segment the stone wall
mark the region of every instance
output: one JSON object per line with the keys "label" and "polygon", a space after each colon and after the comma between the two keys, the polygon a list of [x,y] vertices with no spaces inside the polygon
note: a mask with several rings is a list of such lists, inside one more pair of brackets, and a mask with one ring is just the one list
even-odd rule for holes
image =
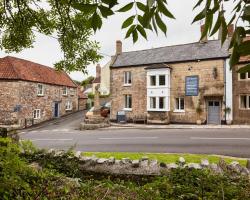
{"label": "stone wall", "polygon": [[250,124],[250,109],[241,109],[240,106],[240,95],[250,95],[250,79],[246,80],[239,80],[239,75],[237,72],[238,69],[246,65],[240,65],[234,68],[233,69],[233,110],[233,123],[236,124]]}
{"label": "stone wall", "polygon": [[[170,111],[170,122],[179,123],[196,123],[197,117],[196,108],[200,99],[201,107],[204,111],[201,116],[203,122],[206,122],[207,116],[207,99],[218,99],[223,106],[224,90],[224,60],[207,60],[209,61],[191,62],[171,64],[168,65],[172,68],[171,73]],[[132,111],[127,112],[127,116],[130,117],[137,114],[142,114],[147,112],[146,101],[147,93],[146,91],[147,87],[145,66],[135,66],[133,67],[111,68],[111,95],[112,101],[111,120],[116,120],[117,111],[123,110],[124,106],[124,94],[132,94]],[[195,97],[191,97],[185,96],[185,76],[199,75],[199,96]],[[185,112],[175,112],[175,97],[185,97]],[[124,86],[124,71],[132,71],[132,86]],[[223,107],[221,107],[221,120],[224,116]]]}
{"label": "stone wall", "polygon": [[[41,118],[33,121],[34,124],[42,122],[53,118],[53,110],[54,102],[59,102],[60,106],[60,116],[62,116],[78,110],[78,97],[76,88],[72,88],[72,90],[68,89],[68,96],[62,96],[63,86],[58,86],[54,85],[44,84],[44,96],[37,96],[37,83],[33,82],[19,81],[1,81],[0,84],[1,87],[0,110],[5,110],[8,112],[13,113],[4,119],[11,122],[11,124],[19,123],[22,128],[25,124],[25,121],[33,119],[33,111],[36,109],[41,109]],[[66,111],[65,106],[67,101],[71,101],[73,107],[71,111]],[[16,105],[22,106],[19,112],[13,112]]]}
{"label": "stone wall", "polygon": [[78,103],[79,105],[78,106],[79,110],[86,110],[87,108],[87,97],[86,99],[80,98],[78,99]]}

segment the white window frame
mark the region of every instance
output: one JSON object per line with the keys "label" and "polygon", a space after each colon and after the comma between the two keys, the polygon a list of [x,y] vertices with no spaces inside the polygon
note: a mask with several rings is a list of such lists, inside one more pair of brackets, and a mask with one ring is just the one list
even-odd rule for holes
{"label": "white window frame", "polygon": [[[132,84],[132,72],[130,71],[125,71],[124,74],[124,86],[131,86]],[[130,84],[129,81],[129,77],[130,79]]]}
{"label": "white window frame", "polygon": [[67,96],[68,94],[68,89],[65,85],[63,88],[62,94],[63,96]]}
{"label": "white window frame", "polygon": [[240,75],[241,77],[241,73],[239,73],[238,78],[239,81],[250,81],[250,77],[249,76],[250,72],[247,72],[245,73],[246,77],[245,79],[241,79]]}
{"label": "white window frame", "polygon": [[66,101],[65,108],[66,111],[71,111],[73,108],[72,101]]}
{"label": "white window frame", "polygon": [[[38,84],[37,87],[37,96],[44,96],[44,85],[42,84]],[[41,85],[41,89],[40,87]]]}
{"label": "white window frame", "polygon": [[[149,78],[149,86],[152,87],[156,87],[157,85],[157,75],[150,75]],[[150,78],[155,77],[155,85],[152,85],[151,82],[152,79]]]}
{"label": "white window frame", "polygon": [[41,109],[35,109],[33,112],[33,118],[36,120],[41,118]]}
{"label": "white window frame", "polygon": [[[185,98],[183,97],[176,97],[175,100],[175,108],[174,112],[185,112]],[[182,98],[184,102],[184,107],[182,110],[181,106],[181,102]],[[179,107],[177,108],[176,100],[178,99],[178,103]]]}
{"label": "white window frame", "polygon": [[[250,105],[249,107],[250,99],[250,95],[246,94],[244,95],[240,95],[239,100],[239,109],[244,110],[250,110]],[[246,96],[246,108],[241,107],[241,97],[244,97],[242,96]]]}
{"label": "white window frame", "polygon": [[70,88],[70,95],[72,96],[76,95],[75,94],[74,88]]}
{"label": "white window frame", "polygon": [[[155,97],[151,96],[153,97],[149,97],[150,105],[150,109],[153,109],[151,110],[156,109],[157,109],[157,97]],[[155,99],[155,107],[152,107],[152,103],[151,100],[154,99]]]}
{"label": "white window frame", "polygon": [[[124,109],[122,110],[131,111],[132,111],[132,95],[131,94],[128,94],[124,95]],[[131,99],[131,107],[128,106],[129,103],[128,102],[129,97],[128,99],[129,96]]]}

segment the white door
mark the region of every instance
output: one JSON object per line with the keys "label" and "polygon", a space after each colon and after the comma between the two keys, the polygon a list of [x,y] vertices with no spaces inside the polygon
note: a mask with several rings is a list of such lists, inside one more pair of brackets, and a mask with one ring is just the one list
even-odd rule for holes
{"label": "white door", "polygon": [[220,107],[220,101],[216,100],[209,100],[208,103],[208,124],[221,124],[220,113],[221,108]]}

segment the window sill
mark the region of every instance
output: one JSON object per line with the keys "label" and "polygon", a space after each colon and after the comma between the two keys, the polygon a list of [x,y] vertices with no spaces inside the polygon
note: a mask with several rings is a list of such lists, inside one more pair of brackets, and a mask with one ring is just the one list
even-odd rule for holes
{"label": "window sill", "polygon": [[124,108],[123,111],[132,111],[132,108]]}
{"label": "window sill", "polygon": [[72,109],[64,109],[67,111],[72,111]]}
{"label": "window sill", "polygon": [[124,87],[128,87],[132,86],[132,84],[123,84]]}
{"label": "window sill", "polygon": [[173,113],[185,113],[185,110],[174,110]]}
{"label": "window sill", "polygon": [[69,95],[65,94],[63,94],[61,95],[67,97]]}
{"label": "window sill", "polygon": [[43,97],[45,95],[43,94],[37,94],[38,97]]}

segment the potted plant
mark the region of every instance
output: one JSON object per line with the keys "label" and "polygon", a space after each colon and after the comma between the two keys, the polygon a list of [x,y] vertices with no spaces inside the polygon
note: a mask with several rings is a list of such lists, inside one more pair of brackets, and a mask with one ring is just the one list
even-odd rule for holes
{"label": "potted plant", "polygon": [[201,115],[201,114],[203,111],[200,105],[201,104],[199,104],[196,109],[196,112],[198,116],[197,120],[197,124],[200,125],[202,124]]}
{"label": "potted plant", "polygon": [[229,115],[231,112],[231,108],[230,107],[226,107],[224,110],[226,117],[226,121],[227,125],[231,125],[232,124],[232,120],[230,118],[229,120]]}

